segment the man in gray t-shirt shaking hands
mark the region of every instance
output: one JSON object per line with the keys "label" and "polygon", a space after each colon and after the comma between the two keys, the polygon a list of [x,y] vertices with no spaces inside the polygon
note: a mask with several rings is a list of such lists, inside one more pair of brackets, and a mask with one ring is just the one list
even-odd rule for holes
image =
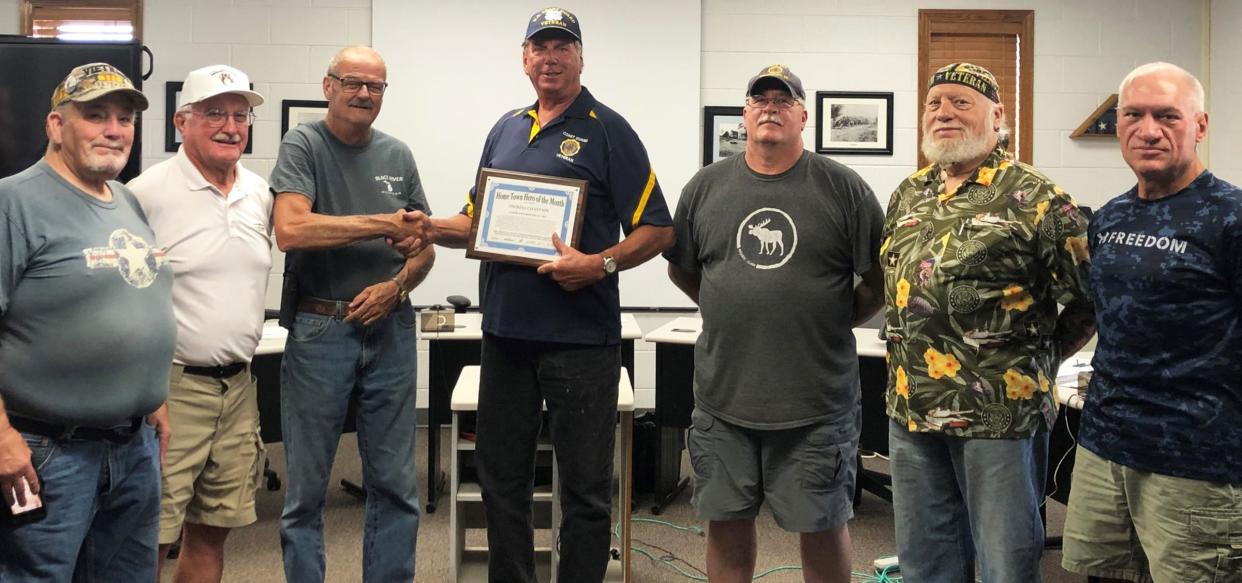
{"label": "man in gray t-shirt shaking hands", "polygon": [[386,66],[378,53],[368,47],[349,47],[334,55],[321,82],[329,110],[324,120],[300,125],[285,134],[269,182],[276,196],[273,213],[277,244],[286,254],[282,316],[289,329],[281,370],[281,415],[289,478],[280,529],[286,580],[301,582],[324,581],[323,512],[330,471],[351,398],[357,402],[356,423],[366,498],[362,581],[405,582],[414,580],[415,540],[419,519],[415,477],[416,351],[415,315],[406,295],[425,278],[435,259],[431,247],[407,258],[389,246],[384,239],[403,240],[409,236],[401,217],[406,210],[429,211],[411,151],[404,143],[372,127],[387,89]]}
{"label": "man in gray t-shirt shaking hands", "polygon": [[703,328],[695,348],[694,407],[688,445],[695,475],[693,502],[699,517],[709,521],[707,568],[711,581],[751,581],[756,560],[755,517],[765,499],[780,527],[799,534],[806,580],[847,582],[850,578],[850,543],[846,522],[852,515],[860,416],[860,390],[853,327],[869,319],[882,305],[882,274],[878,261],[883,212],[872,191],[853,170],[804,149],[801,133],[806,123],[805,95],[800,79],[782,64],[765,67],[748,82],[743,118],[747,137],[745,151],[700,170],[683,189],[673,220],[677,242],[666,254],[670,279],[702,308]]}

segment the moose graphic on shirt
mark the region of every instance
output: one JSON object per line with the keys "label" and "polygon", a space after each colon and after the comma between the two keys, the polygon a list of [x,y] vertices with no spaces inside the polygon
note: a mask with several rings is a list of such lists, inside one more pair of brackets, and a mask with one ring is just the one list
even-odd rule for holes
{"label": "moose graphic on shirt", "polygon": [[753,267],[763,270],[776,269],[786,264],[795,254],[798,242],[798,232],[792,217],[781,209],[768,207],[755,210],[743,218],[738,224],[735,243],[737,252],[742,260]]}
{"label": "moose graphic on shirt", "polygon": [[780,255],[785,255],[784,236],[781,231],[766,229],[766,225],[770,224],[771,219],[765,219],[757,223],[748,227],[748,233],[758,239],[760,243],[760,255],[766,255],[775,254],[778,246],[780,247]]}

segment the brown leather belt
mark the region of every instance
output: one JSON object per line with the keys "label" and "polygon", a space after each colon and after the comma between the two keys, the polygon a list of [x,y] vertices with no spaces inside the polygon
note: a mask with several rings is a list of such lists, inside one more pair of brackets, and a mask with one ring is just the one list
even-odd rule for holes
{"label": "brown leather belt", "polygon": [[318,299],[318,298],[305,297],[299,300],[297,307],[297,311],[327,316],[340,317],[346,317],[348,310],[349,302]]}

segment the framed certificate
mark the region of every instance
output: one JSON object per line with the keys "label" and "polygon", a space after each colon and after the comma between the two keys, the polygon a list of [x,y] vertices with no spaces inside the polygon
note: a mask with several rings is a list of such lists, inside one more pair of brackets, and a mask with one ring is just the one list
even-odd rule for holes
{"label": "framed certificate", "polygon": [[588,183],[582,180],[491,169],[482,169],[478,180],[472,222],[467,244],[466,257],[536,266],[556,259],[557,253],[552,241],[552,234],[556,233],[568,246],[577,247],[579,240]]}

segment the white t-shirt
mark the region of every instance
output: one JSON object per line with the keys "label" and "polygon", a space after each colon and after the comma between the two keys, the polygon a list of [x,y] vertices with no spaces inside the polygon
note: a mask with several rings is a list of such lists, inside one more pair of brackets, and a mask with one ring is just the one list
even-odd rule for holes
{"label": "white t-shirt", "polygon": [[177,325],[175,363],[190,366],[216,366],[251,360],[262,333],[266,291],[271,261],[273,199],[265,179],[237,164],[237,179],[226,197],[203,177],[182,149],[174,157],[154,165],[128,184],[138,199],[156,236],[156,244],[164,249],[174,273],[173,304]]}

